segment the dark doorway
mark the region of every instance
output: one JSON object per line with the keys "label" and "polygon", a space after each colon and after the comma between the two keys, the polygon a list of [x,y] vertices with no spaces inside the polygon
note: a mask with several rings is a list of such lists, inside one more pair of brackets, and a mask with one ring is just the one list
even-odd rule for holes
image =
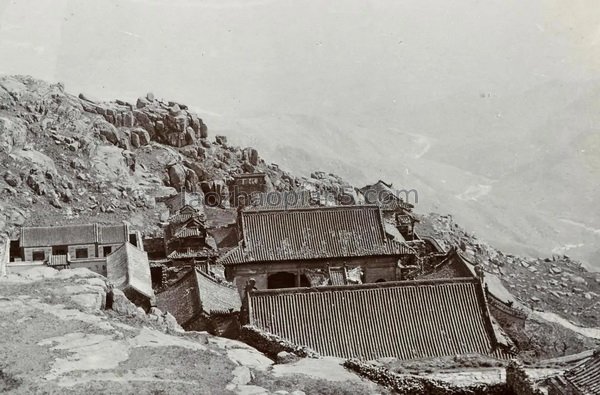
{"label": "dark doorway", "polygon": [[129,240],[130,244],[131,244],[137,247],[137,238],[135,233],[133,233],[129,235]]}
{"label": "dark doorway", "polygon": [[52,255],[67,255],[68,251],[68,247],[66,246],[53,246],[52,249]]}
{"label": "dark doorway", "polygon": [[80,259],[84,259],[88,258],[88,249],[86,248],[77,248],[75,252],[76,252],[76,257],[74,258]]}
{"label": "dark doorway", "polygon": [[104,246],[103,249],[103,256],[105,257],[111,254],[112,252],[112,246]]}
{"label": "dark doorway", "polygon": [[163,275],[163,269],[160,265],[159,267],[151,267],[150,269],[151,275],[151,279],[153,288],[158,288],[162,287]]}
{"label": "dark doorway", "polygon": [[291,288],[296,287],[296,276],[294,273],[284,272],[279,272],[274,274],[273,274],[268,277],[268,289]]}
{"label": "dark doorway", "polygon": [[300,287],[311,287],[311,284],[309,280],[306,276],[307,275],[302,274],[300,277]]}

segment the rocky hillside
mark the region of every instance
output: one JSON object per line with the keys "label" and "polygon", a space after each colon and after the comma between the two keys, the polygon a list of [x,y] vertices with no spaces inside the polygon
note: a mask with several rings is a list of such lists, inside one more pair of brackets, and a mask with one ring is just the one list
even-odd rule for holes
{"label": "rocky hillside", "polygon": [[149,234],[155,230],[165,207],[155,207],[154,198],[171,194],[183,188],[226,195],[227,183],[234,174],[257,171],[265,172],[275,190],[289,190],[309,183],[339,195],[347,184],[337,176],[318,173],[310,180],[295,177],[260,158],[256,149],[229,146],[225,135],[209,139],[207,125],[184,105],[155,98],[151,92],[133,104],[120,101],[100,102],[82,94],[76,96],[66,93],[62,85],[47,83],[27,77],[0,77],[0,228],[13,236],[20,225],[94,221],[108,222],[126,220]]}
{"label": "rocky hillside", "polygon": [[[159,222],[165,219],[166,209],[162,203],[156,204],[155,198],[172,194],[182,188],[226,195],[228,183],[233,175],[253,171],[265,172],[274,190],[310,189],[328,191],[335,200],[355,189],[340,177],[322,172],[314,172],[310,178],[298,177],[263,159],[255,148],[242,148],[229,145],[225,136],[211,136],[206,123],[183,104],[161,99],[150,93],[131,103],[123,101],[102,102],[84,94],[77,96],[67,93],[61,84],[51,84],[28,77],[0,77],[0,231],[16,237],[20,224],[37,225],[96,221],[115,222],[126,220],[145,234],[160,234]],[[599,310],[600,278],[598,273],[590,273],[566,256],[530,259],[504,254],[458,226],[451,216],[422,215],[418,230],[420,234],[435,237],[446,248],[456,247],[474,262],[482,264],[487,273],[488,283],[505,299],[534,312],[542,319],[552,321],[558,332],[576,340],[563,349],[551,352],[552,357],[594,345],[590,338],[600,339],[599,330],[587,331],[582,326],[600,328]],[[219,216],[224,210],[210,210],[209,214]]]}
{"label": "rocky hillside", "polygon": [[430,214],[422,217],[418,227],[419,234],[435,237],[446,248],[457,247],[473,263],[482,265],[486,270],[490,285],[499,282],[506,288],[518,303],[533,310],[554,312],[580,326],[593,327],[600,327],[600,273],[589,272],[578,262],[564,255],[541,258],[526,258],[503,253],[477,238],[474,234],[466,231],[453,221],[452,216],[446,215]]}

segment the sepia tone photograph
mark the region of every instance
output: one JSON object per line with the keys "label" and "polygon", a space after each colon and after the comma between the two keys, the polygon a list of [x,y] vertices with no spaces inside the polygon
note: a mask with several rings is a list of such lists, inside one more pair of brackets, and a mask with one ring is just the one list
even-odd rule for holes
{"label": "sepia tone photograph", "polygon": [[600,2],[591,0],[0,0],[0,393],[12,394],[449,395],[600,395]]}

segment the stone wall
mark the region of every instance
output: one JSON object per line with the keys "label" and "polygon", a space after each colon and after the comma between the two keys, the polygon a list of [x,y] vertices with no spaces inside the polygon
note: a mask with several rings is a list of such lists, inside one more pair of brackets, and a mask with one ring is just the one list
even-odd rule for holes
{"label": "stone wall", "polygon": [[242,296],[248,280],[252,278],[256,281],[255,285],[257,289],[268,289],[268,275],[279,272],[286,272],[295,273],[298,277],[304,274],[305,270],[326,269],[328,266],[333,267],[340,267],[345,265],[348,268],[362,267],[363,271],[364,283],[374,283],[379,280],[390,281],[394,281],[401,280],[399,271],[396,266],[397,257],[359,257],[357,258],[339,258],[290,261],[259,263],[249,263],[230,266],[226,269],[226,276],[228,280],[233,282]]}
{"label": "stone wall", "polygon": [[82,268],[86,268],[93,272],[97,273],[103,276],[107,276],[106,265],[106,258],[92,258],[90,259],[83,259],[72,261],[69,265],[71,269]]}
{"label": "stone wall", "polygon": [[47,259],[51,254],[52,256],[52,247],[35,247],[33,248],[24,248],[23,253],[23,260],[26,261],[33,261],[33,254],[34,252],[43,251],[44,253],[44,259]]}
{"label": "stone wall", "polygon": [[528,375],[521,363],[516,360],[511,360],[506,369],[506,383],[509,389],[516,395],[543,395],[544,393]]}
{"label": "stone wall", "polygon": [[529,339],[524,334],[525,326],[527,315],[508,306],[495,298],[489,293],[486,294],[490,313],[496,320],[502,328],[508,335],[518,348],[522,347],[528,343]]}
{"label": "stone wall", "polygon": [[[87,244],[85,245],[76,245],[68,246],[68,253],[70,257],[71,260],[83,259],[94,258],[96,257],[96,245],[94,244]],[[77,258],[77,250],[86,250],[87,252],[87,256],[83,258]]]}
{"label": "stone wall", "polygon": [[391,389],[400,394],[421,395],[506,395],[513,394],[505,384],[495,384],[491,385],[479,384],[463,387],[459,387],[440,381],[412,375],[402,375],[394,373],[383,367],[376,366],[356,359],[350,359],[345,362],[344,366],[371,380]]}
{"label": "stone wall", "polygon": [[240,340],[253,347],[272,358],[276,358],[279,353],[283,351],[294,354],[300,357],[316,358],[320,358],[320,354],[306,346],[300,346],[286,340],[278,336],[264,331],[256,327],[250,325],[246,325],[241,328]]}

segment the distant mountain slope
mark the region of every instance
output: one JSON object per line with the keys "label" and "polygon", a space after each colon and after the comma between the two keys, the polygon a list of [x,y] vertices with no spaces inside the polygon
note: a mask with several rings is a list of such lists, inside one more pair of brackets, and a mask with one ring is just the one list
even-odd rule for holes
{"label": "distant mountain slope", "polygon": [[[396,187],[419,190],[419,211],[452,212],[459,222],[493,244],[509,252],[533,255],[568,254],[584,261],[595,270],[600,269],[600,213],[596,202],[600,201],[600,95],[600,81],[584,83],[548,83],[509,97],[496,97],[485,92],[471,99],[458,97],[398,111],[401,116],[372,123],[322,116],[266,114],[232,121],[220,117],[216,127],[225,131],[236,142],[260,146],[265,155],[288,168],[305,173],[318,169],[332,170],[358,185],[379,177],[394,183]],[[373,119],[372,113],[364,118]]]}

